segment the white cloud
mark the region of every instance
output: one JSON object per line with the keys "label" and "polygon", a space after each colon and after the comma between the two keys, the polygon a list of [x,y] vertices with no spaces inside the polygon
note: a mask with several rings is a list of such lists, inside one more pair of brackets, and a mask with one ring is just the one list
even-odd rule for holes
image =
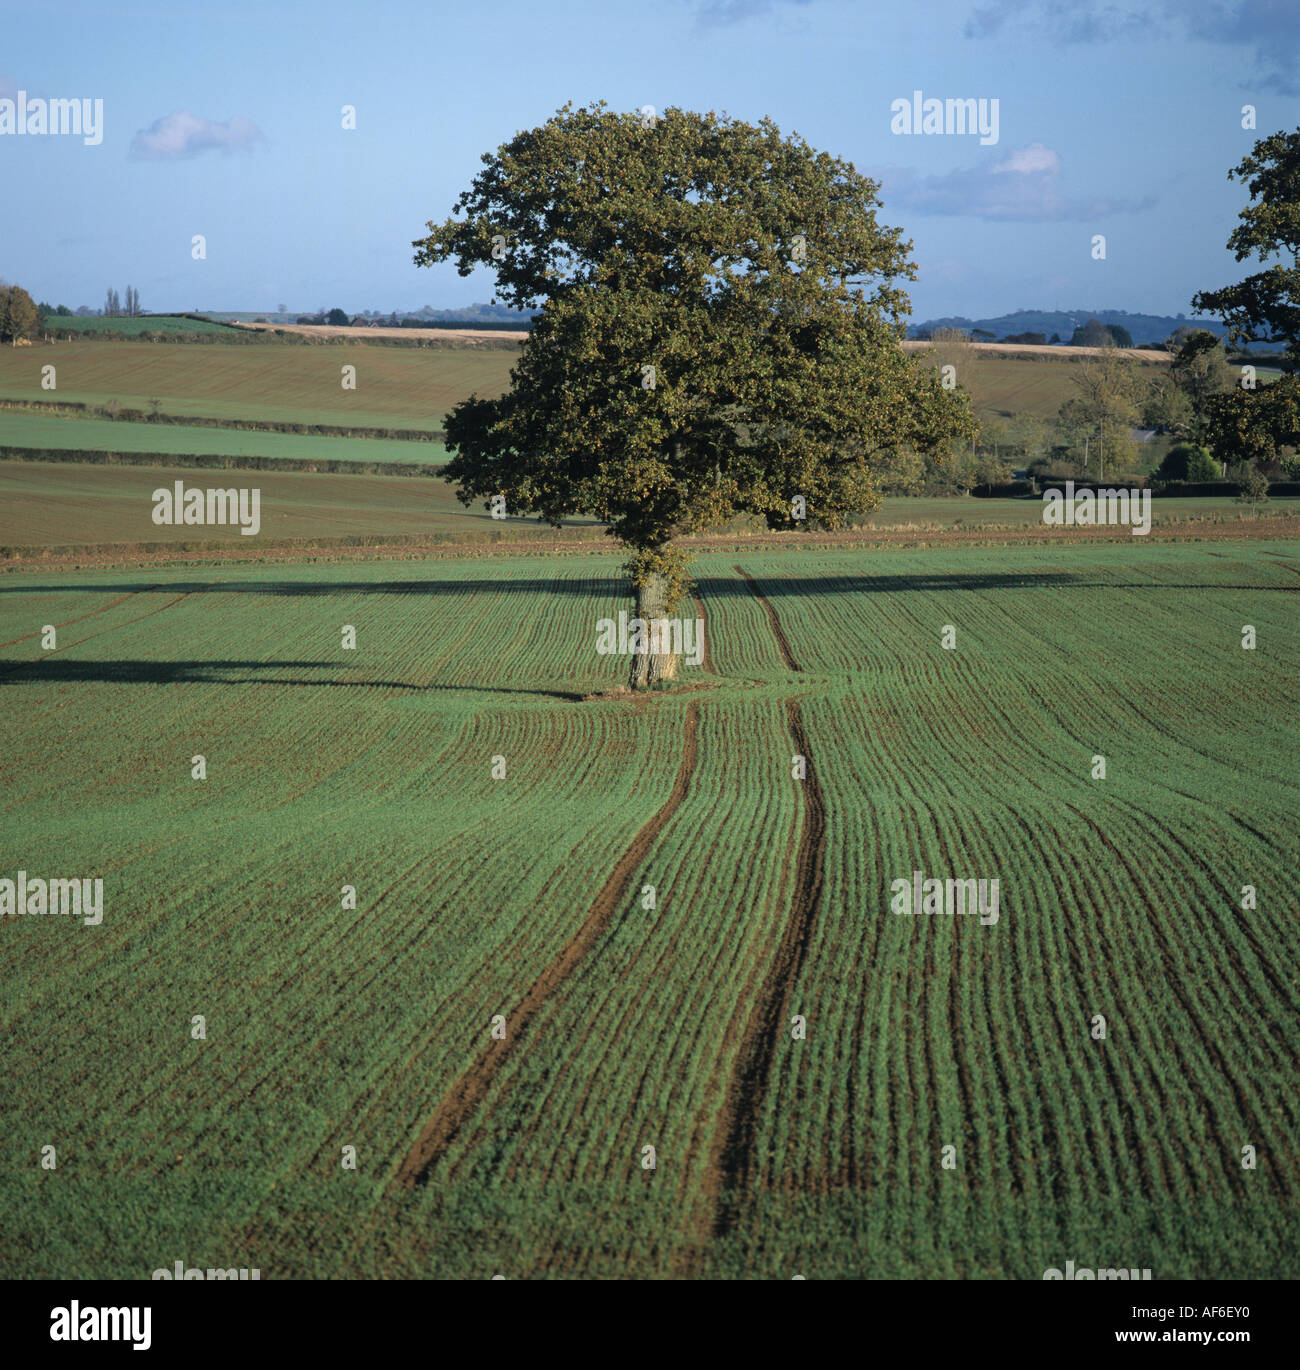
{"label": "white cloud", "polygon": [[226,154],[235,151],[248,151],[263,138],[260,130],[249,120],[236,116],[225,122],[217,122],[200,118],[188,112],[180,111],[158,119],[147,129],[138,131],[132,140],[131,155],[137,159],[166,160],[186,159],[216,148]]}
{"label": "white cloud", "polygon": [[895,206],[938,216],[964,216],[997,221],[1085,221],[1119,213],[1142,211],[1156,202],[1154,196],[1137,201],[1104,198],[1084,199],[1064,196],[1056,181],[1062,165],[1058,153],[1039,142],[1011,150],[1005,158],[990,165],[958,169],[939,175],[920,176],[911,168],[894,167],[875,173],[882,185],[881,198],[887,210]]}
{"label": "white cloud", "polygon": [[1034,174],[1039,173],[1057,173],[1060,168],[1060,159],[1058,154],[1041,143],[1034,143],[1022,148],[1014,149],[1005,160],[994,165],[991,170],[994,174],[1005,173]]}

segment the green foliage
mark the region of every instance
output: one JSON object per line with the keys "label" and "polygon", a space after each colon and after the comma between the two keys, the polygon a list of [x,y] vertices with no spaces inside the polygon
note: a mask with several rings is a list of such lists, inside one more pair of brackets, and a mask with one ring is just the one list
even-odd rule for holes
{"label": "green foliage", "polygon": [[1107,469],[1113,474],[1127,469],[1137,460],[1131,430],[1138,420],[1145,387],[1136,362],[1107,341],[1100,344],[1096,355],[1085,355],[1076,363],[1072,378],[1075,394],[1061,406],[1057,419],[1057,431],[1063,445],[1074,460],[1087,460],[1088,473],[1102,476]]}
{"label": "green foliage", "polygon": [[1206,447],[1187,442],[1174,444],[1165,456],[1156,474],[1164,481],[1181,481],[1198,482],[1218,480],[1222,475],[1220,466]]}
{"label": "green foliage", "polygon": [[29,338],[37,330],[40,320],[37,308],[28,293],[18,285],[6,286],[0,282],[0,342],[11,343],[16,340]]}
{"label": "green foliage", "polygon": [[[600,518],[630,548],[660,549],[681,535],[750,513],[776,529],[835,525],[878,502],[877,466],[906,445],[942,462],[952,439],[974,431],[967,404],[899,348],[909,301],[897,282],[916,275],[899,230],[876,224],[877,184],[765,119],[759,125],[672,109],[646,127],[638,116],[611,113],[602,103],[558,115],[501,147],[456,204],[464,219],[448,219],[415,244],[418,265],[454,259],[462,276],[483,265],[496,270],[498,296],[519,308],[542,306],[505,397],[464,401],[447,417],[448,442],[458,453],[447,469],[464,502],[504,493],[509,507],[538,514],[552,524],[575,513]],[[796,495],[806,500],[806,520],[794,516]]]}
{"label": "green foliage", "polygon": [[670,614],[676,611],[690,591],[692,582],[688,572],[689,556],[679,547],[669,545],[656,548],[643,548],[635,550],[622,567],[638,594],[646,591],[656,580],[662,595],[657,608],[663,613]]}
{"label": "green foliage", "polygon": [[1300,374],[1287,374],[1252,391],[1236,387],[1226,393],[1211,397],[1206,404],[1205,438],[1216,456],[1230,465],[1245,463],[1255,467],[1266,467],[1276,463],[1286,450],[1300,447]]}
{"label": "green foliage", "polygon": [[1093,318],[1082,325],[1075,328],[1070,341],[1070,346],[1134,348],[1132,338],[1128,330],[1122,326],[1114,324],[1106,325]]}
{"label": "green foliage", "polygon": [[330,310],[325,319],[325,323],[334,326],[346,326],[351,322],[346,312],[337,307]]}
{"label": "green foliage", "polygon": [[1258,504],[1267,502],[1269,498],[1269,482],[1267,476],[1254,467],[1248,473],[1243,481],[1239,499],[1241,503]]}
{"label": "green foliage", "polygon": [[1289,355],[1300,360],[1300,265],[1296,264],[1300,245],[1300,128],[1292,133],[1279,132],[1258,141],[1250,153],[1227,176],[1247,184],[1251,199],[1226,244],[1239,262],[1255,257],[1263,265],[1276,254],[1278,263],[1222,289],[1197,293],[1192,302],[1196,311],[1224,318],[1234,342],[1285,340]]}

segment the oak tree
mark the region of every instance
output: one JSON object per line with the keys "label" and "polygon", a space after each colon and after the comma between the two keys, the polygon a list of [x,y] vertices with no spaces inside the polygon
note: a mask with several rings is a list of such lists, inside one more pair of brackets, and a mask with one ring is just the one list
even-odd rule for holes
{"label": "oak tree", "polygon": [[[455,454],[445,473],[464,504],[504,495],[507,512],[537,515],[557,528],[570,515],[595,516],[626,547],[638,618],[669,617],[687,593],[686,558],[677,540],[748,513],[775,529],[833,527],[879,503],[876,467],[904,447],[941,460],[953,439],[967,442],[975,429],[962,391],[948,389],[900,347],[910,304],[898,282],[916,276],[900,231],[877,223],[878,186],[853,168],[765,119],[755,125],[710,112],[615,113],[600,102],[590,107],[565,106],[543,125],[521,133],[492,153],[449,217],[413,243],[420,266],[454,259],[462,276],[483,265],[496,271],[496,294],[516,308],[539,311],[504,396],[461,401],[445,418],[446,441]],[[666,653],[632,656],[633,688],[673,676],[677,658]]]}

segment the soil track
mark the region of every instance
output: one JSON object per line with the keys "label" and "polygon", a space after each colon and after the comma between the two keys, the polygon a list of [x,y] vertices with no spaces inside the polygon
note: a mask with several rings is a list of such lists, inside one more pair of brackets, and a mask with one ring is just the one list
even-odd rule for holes
{"label": "soil track", "polygon": [[[732,567],[747,581],[752,592],[766,611],[784,661],[789,669],[796,672],[801,670],[793,655],[792,651],[775,610],[768,599],[763,595],[757,582],[739,565]],[[806,749],[800,753],[808,756]]]}
{"label": "soil track", "polygon": [[[115,599],[88,612],[54,625],[57,630],[87,618],[110,610],[142,591],[131,591]],[[37,630],[4,643],[0,643],[0,648],[5,648],[41,636],[41,631]],[[146,588],[151,591],[160,588],[157,584]]]}
{"label": "soil track", "polygon": [[796,983],[802,971],[821,897],[826,833],[826,810],[824,797],[811,762],[810,748],[797,701],[787,701],[787,721],[797,754],[808,759],[804,788],[805,811],[796,862],[792,909],[779,946],[762,985],[757,1008],[747,1023],[717,1134],[718,1140],[705,1184],[713,1210],[710,1236],[723,1238],[734,1229],[757,1168],[760,1116],[772,1073],[778,1043],[782,1041]]}
{"label": "soil track", "polygon": [[455,1082],[424,1127],[389,1187],[412,1188],[426,1181],[433,1168],[484,1101],[497,1070],[517,1046],[545,1001],[558,990],[604,934],[624,900],[630,879],[664,826],[686,797],[697,760],[698,703],[692,702],[686,709],[682,761],[669,796],[657,813],[643,825],[595,898],[584,921],[507,1018],[508,1033]]}
{"label": "soil track", "polygon": [[[728,1235],[736,1226],[757,1166],[761,1111],[795,987],[803,967],[821,898],[826,837],[826,804],[811,759],[811,750],[797,700],[786,701],[787,723],[796,754],[805,758],[804,817],[796,859],[791,913],[760,990],[756,1008],[745,1027],[704,1182],[710,1226],[686,1257],[689,1270],[697,1268],[707,1242]],[[762,593],[756,581],[738,565],[733,568],[744,578],[766,611],[787,667],[799,671],[775,609]]]}

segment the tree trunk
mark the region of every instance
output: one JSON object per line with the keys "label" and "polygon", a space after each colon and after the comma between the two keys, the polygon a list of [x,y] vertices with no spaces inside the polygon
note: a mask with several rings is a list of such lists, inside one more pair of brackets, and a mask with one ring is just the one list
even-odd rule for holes
{"label": "tree trunk", "polygon": [[[652,573],[643,585],[636,588],[636,617],[645,622],[645,646],[650,647],[669,647],[672,641],[666,632],[662,634],[663,641],[654,641],[648,627],[654,619],[667,620],[668,580],[663,574]],[[648,651],[644,652],[632,651],[630,661],[629,687],[634,690],[641,689],[660,681],[672,680],[676,677],[679,659],[677,654],[664,651]]]}

